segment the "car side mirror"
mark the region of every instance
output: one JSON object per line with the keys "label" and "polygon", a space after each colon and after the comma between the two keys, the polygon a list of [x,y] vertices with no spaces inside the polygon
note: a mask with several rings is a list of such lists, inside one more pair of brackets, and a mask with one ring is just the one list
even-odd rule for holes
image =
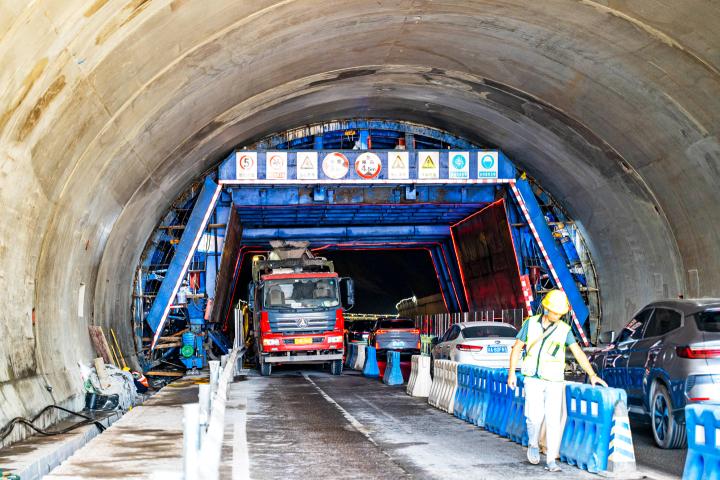
{"label": "car side mirror", "polygon": [[354,284],[353,280],[347,277],[345,277],[340,279],[341,299],[342,307],[344,311],[350,310],[354,305],[355,301],[354,296]]}
{"label": "car side mirror", "polygon": [[248,307],[250,311],[254,311],[255,295],[255,285],[254,283],[250,283],[247,288]]}
{"label": "car side mirror", "polygon": [[615,340],[615,331],[607,331],[602,333],[601,333],[599,337],[598,338],[598,343],[603,344],[612,344]]}
{"label": "car side mirror", "polygon": [[439,337],[435,336],[430,339],[430,343],[433,345],[437,345],[439,342]]}

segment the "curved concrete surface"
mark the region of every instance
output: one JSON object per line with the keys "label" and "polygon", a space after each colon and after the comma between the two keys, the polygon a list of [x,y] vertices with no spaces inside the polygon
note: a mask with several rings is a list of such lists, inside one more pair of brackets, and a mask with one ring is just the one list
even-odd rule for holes
{"label": "curved concrete surface", "polygon": [[[644,302],[663,296],[720,296],[720,148],[717,139],[720,116],[720,13],[710,2],[654,0],[345,1],[57,0],[0,0],[0,246],[0,291],[4,292],[0,349],[0,419],[30,413],[53,401],[63,402],[82,390],[75,361],[94,357],[86,326],[92,323],[115,330],[125,355],[132,353],[129,306],[134,268],[150,231],[170,204],[197,176],[217,164],[236,145],[311,122],[352,117],[371,117],[414,121],[443,129],[482,145],[498,148],[554,195],[581,226],[597,265],[606,327],[618,327]],[[80,284],[84,284],[83,315],[78,314]]]}

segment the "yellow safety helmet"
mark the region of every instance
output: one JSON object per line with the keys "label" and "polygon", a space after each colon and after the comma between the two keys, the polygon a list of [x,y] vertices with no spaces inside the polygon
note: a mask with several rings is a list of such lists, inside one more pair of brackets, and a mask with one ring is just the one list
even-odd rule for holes
{"label": "yellow safety helmet", "polygon": [[568,299],[565,292],[555,289],[547,293],[541,303],[544,307],[553,312],[557,314],[562,315],[567,314],[570,308]]}
{"label": "yellow safety helmet", "polygon": [[130,371],[130,368],[129,367],[125,367],[121,370],[124,371]]}

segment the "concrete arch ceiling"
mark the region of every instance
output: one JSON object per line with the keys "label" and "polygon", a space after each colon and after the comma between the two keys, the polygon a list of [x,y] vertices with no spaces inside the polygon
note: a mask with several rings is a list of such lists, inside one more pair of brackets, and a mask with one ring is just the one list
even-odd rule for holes
{"label": "concrete arch ceiling", "polygon": [[[720,296],[720,148],[717,141],[720,105],[720,11],[708,2],[539,0],[533,1],[363,1],[37,0],[0,0],[0,158],[2,162],[0,282],[10,301],[4,302],[0,363],[0,393],[17,407],[8,416],[30,412],[53,401],[43,385],[53,385],[55,401],[64,401],[80,390],[75,361],[94,357],[86,325],[112,326],[126,355],[132,354],[129,312],[132,278],[142,247],[161,214],[196,177],[218,163],[236,145],[308,123],[361,116],[413,121],[444,129],[479,144],[502,149],[514,163],[537,179],[581,224],[598,266],[607,325],[617,327],[647,300],[669,295]],[[78,316],[79,284],[86,284],[83,317]]]}

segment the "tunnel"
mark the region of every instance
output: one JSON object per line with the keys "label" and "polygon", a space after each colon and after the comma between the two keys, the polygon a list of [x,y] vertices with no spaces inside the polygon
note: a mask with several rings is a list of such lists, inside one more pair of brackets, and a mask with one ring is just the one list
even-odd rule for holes
{"label": "tunnel", "polygon": [[[469,312],[471,295],[457,267],[460,257],[445,233],[418,231],[414,224],[446,229],[486,208],[518,197],[506,186],[499,197],[487,190],[449,193],[423,210],[412,210],[404,187],[364,185],[361,204],[369,219],[365,227],[387,232],[359,250],[349,244],[368,242],[346,230],[363,227],[357,212],[343,212],[333,223],[304,222],[318,207],[335,214],[344,208],[323,197],[322,208],[297,199],[328,195],[331,186],[307,182],[306,191],[285,198],[275,189],[256,186],[257,201],[239,203],[232,196],[254,187],[223,184],[223,170],[240,152],[313,149],[318,132],[370,131],[377,151],[392,151],[398,143],[372,135],[372,129],[411,133],[418,141],[414,150],[499,151],[514,179],[526,181],[535,201],[550,203],[575,229],[591,260],[596,292],[594,330],[620,330],[641,307],[656,299],[720,297],[720,148],[718,141],[720,92],[718,10],[708,2],[614,1],[380,1],[368,2],[140,0],[70,0],[64,1],[0,1],[0,157],[2,161],[2,242],[0,283],[5,294],[0,376],[0,424],[14,417],[35,415],[47,405],[81,406],[84,390],[76,362],[90,363],[97,356],[87,327],[111,328],[122,357],[134,368],[140,368],[133,322],[138,266],[150,253],[171,251],[175,244],[153,244],[153,237],[170,211],[186,208],[207,180],[222,186],[218,204],[234,205],[243,226],[242,247],[263,252],[283,228],[297,228],[285,240],[309,240],[311,249],[360,274],[356,287],[368,297],[382,296],[365,287],[377,273],[367,266],[381,264],[409,280],[396,284],[385,276],[387,299],[363,300],[368,313],[392,313],[392,302],[441,294],[447,312]],[[399,204],[396,218],[382,224],[388,213],[373,205]],[[281,223],[271,221],[277,212],[252,216],[272,204],[283,210]],[[248,281],[239,263],[230,286]],[[337,142],[315,150],[353,149]],[[389,231],[399,225],[416,228],[412,234]],[[238,252],[237,258],[249,263],[253,254]],[[508,213],[505,223],[525,221]],[[421,223],[404,220],[428,213]],[[334,194],[351,188],[337,184]]]}

